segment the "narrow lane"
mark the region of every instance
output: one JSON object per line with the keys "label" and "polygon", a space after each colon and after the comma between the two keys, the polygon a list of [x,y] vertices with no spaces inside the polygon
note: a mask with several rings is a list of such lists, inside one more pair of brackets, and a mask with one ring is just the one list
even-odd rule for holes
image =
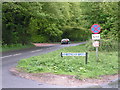
{"label": "narrow lane", "polygon": [[77,43],[77,44],[61,45],[57,45],[46,47],[37,47],[29,49],[17,51],[10,52],[4,53],[3,54],[1,58],[2,58],[2,88],[70,88],[68,87],[59,86],[55,85],[50,85],[41,83],[23,78],[13,75],[12,74],[9,70],[11,68],[16,66],[18,61],[22,59],[28,58],[30,57],[39,55],[54,51],[65,47],[74,46],[81,44],[84,44],[82,43]]}
{"label": "narrow lane", "polygon": [[106,85],[98,85],[94,86],[91,84],[92,85],[88,85],[77,87],[67,87],[55,85],[51,85],[42,83],[36,81],[30,80],[23,78],[22,78],[18,76],[13,75],[9,70],[11,68],[16,66],[18,61],[22,59],[28,58],[30,57],[39,55],[54,51],[65,47],[74,46],[81,44],[84,44],[85,42],[81,43],[74,44],[62,45],[58,45],[46,47],[37,47],[24,50],[15,51],[4,53],[3,52],[2,58],[1,56],[0,59],[1,57],[2,59],[2,88],[116,88],[118,87],[118,83],[117,81],[110,83]]}

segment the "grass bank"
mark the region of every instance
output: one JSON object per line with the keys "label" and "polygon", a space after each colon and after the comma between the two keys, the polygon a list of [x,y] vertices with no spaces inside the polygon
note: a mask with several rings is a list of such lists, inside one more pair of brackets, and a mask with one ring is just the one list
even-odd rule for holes
{"label": "grass bank", "polygon": [[[95,51],[85,51],[87,50],[85,46],[86,45],[80,45],[78,46],[68,47],[52,52],[38,56],[33,57],[26,59],[20,60],[18,63],[17,68],[24,70],[26,72],[33,73],[37,73],[46,72],[58,74],[76,75],[76,77],[80,79],[87,78],[95,78],[99,76],[104,75],[117,74],[118,70],[118,53],[114,51],[115,52],[108,52],[100,51],[99,54],[99,62],[96,62]],[[76,56],[78,57],[73,56],[61,57],[60,54],[62,52],[88,52],[88,63],[86,66],[85,61],[85,57],[84,57]]]}
{"label": "grass bank", "polygon": [[23,49],[33,47],[35,45],[31,44],[27,45],[17,44],[14,44],[10,45],[4,45],[0,47],[0,52],[3,52],[10,51]]}

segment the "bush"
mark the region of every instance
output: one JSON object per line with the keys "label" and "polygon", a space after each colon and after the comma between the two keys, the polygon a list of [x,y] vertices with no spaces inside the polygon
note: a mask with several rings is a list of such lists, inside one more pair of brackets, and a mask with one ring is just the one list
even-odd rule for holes
{"label": "bush", "polygon": [[[109,40],[103,39],[98,41],[100,41],[100,44],[99,51],[117,51],[118,49],[118,42],[113,40],[107,39]],[[92,51],[96,50],[94,49],[96,48],[92,46],[92,42],[94,41],[91,40],[90,39],[86,45],[87,50]]]}
{"label": "bush", "polygon": [[47,37],[39,35],[34,36],[32,38],[32,42],[37,43],[41,43],[48,42],[48,41]]}

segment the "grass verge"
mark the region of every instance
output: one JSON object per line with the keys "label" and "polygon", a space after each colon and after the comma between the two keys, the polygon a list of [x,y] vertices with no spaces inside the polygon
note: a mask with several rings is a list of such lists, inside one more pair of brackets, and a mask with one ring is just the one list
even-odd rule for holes
{"label": "grass verge", "polygon": [[0,47],[0,52],[4,52],[8,51],[19,50],[21,49],[33,47],[34,45],[31,44],[27,45],[18,44],[14,44],[12,45],[4,45]]}
{"label": "grass verge", "polygon": [[64,48],[59,50],[38,56],[33,57],[26,59],[20,60],[18,63],[17,68],[24,70],[25,72],[34,73],[48,72],[51,73],[60,74],[75,75],[77,79],[90,78],[97,78],[99,76],[104,75],[108,75],[117,74],[118,72],[118,53],[116,52],[104,52],[100,51],[99,54],[99,62],[96,62],[95,51],[89,51],[88,54],[88,63],[86,66],[85,61],[85,57],[76,56],[78,57],[73,56],[61,57],[60,58],[60,53],[63,52],[87,52],[85,46],[86,45],[78,45],[80,46],[66,47]]}

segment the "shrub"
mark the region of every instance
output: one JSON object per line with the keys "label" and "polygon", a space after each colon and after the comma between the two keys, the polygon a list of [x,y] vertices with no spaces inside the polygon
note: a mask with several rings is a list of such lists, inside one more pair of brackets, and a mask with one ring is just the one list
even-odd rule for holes
{"label": "shrub", "polygon": [[[117,51],[118,49],[118,41],[110,40],[111,39],[105,40],[107,39],[98,40],[100,41],[99,51]],[[86,45],[87,50],[91,51],[95,50],[95,47],[92,46],[93,40],[89,40],[87,44]]]}
{"label": "shrub", "polygon": [[32,42],[37,43],[41,43],[49,41],[48,40],[46,36],[37,35],[32,37]]}

